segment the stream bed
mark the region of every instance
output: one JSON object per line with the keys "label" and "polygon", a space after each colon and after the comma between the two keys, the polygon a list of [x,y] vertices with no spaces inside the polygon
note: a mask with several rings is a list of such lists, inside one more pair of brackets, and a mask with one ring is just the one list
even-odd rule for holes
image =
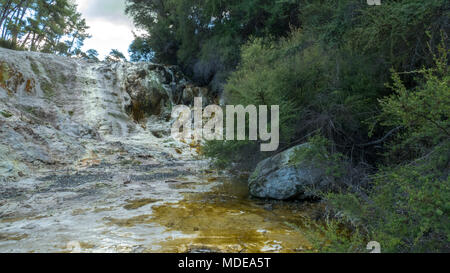
{"label": "stream bed", "polygon": [[164,139],[136,137],[96,144],[86,157],[70,168],[55,170],[44,170],[35,177],[1,185],[0,190],[0,252],[177,252],[244,252],[302,252],[312,250],[302,231],[303,224],[315,211],[315,205],[292,202],[268,202],[250,198],[245,181],[237,181],[224,174],[209,168],[208,162],[196,156],[196,150],[188,145],[177,146],[168,138]]}

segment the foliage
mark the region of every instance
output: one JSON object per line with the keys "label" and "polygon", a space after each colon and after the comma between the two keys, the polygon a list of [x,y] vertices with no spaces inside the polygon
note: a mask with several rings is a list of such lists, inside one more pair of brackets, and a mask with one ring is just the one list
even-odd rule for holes
{"label": "foliage", "polygon": [[319,135],[316,135],[308,139],[308,148],[297,151],[292,159],[290,163],[294,165],[300,164],[306,161],[311,162],[315,165],[326,170],[326,174],[331,177],[339,179],[343,179],[345,174],[344,161],[345,157],[340,153],[336,152],[332,152],[332,143],[328,139],[323,137]]}
{"label": "foliage", "polygon": [[[312,37],[305,35],[304,31],[296,30],[289,36],[278,41],[269,39],[255,38],[241,48],[241,61],[236,71],[230,75],[224,89],[224,95],[228,104],[280,105],[280,121],[281,147],[288,147],[294,143],[299,144],[311,135],[318,132],[337,143],[341,147],[353,145],[355,141],[362,142],[367,141],[366,124],[362,123],[374,114],[367,110],[376,103],[377,94],[382,92],[383,84],[376,83],[371,75],[373,68],[361,69],[357,67],[365,58],[354,56],[347,59],[339,58],[339,76],[336,70],[336,60],[326,52],[323,45]],[[353,153],[357,154],[359,150],[355,148]],[[356,75],[360,81],[355,80]]]}
{"label": "foliage", "polygon": [[15,50],[24,50],[23,48],[19,47],[19,45],[13,41],[9,40],[0,39],[0,47]]}
{"label": "foliage", "polygon": [[[319,228],[317,249],[328,252],[366,252],[365,245],[370,241],[379,241],[384,252],[449,252],[449,214],[450,110],[450,81],[448,67],[449,2],[442,0],[421,1],[417,0],[384,1],[382,6],[370,7],[364,1],[350,0],[322,0],[318,1],[302,1],[300,12],[301,29],[291,31],[291,35],[284,37],[265,35],[251,38],[242,46],[239,64],[229,76],[224,89],[225,100],[231,104],[256,104],[281,105],[282,113],[281,131],[282,149],[307,142],[311,147],[297,155],[296,162],[307,160],[323,166],[337,187],[334,191],[322,193],[323,199],[331,210],[325,225]],[[239,143],[207,144],[207,154],[231,166],[249,161],[244,155],[259,153],[253,142]],[[262,159],[272,154],[261,154]]]}
{"label": "foliage", "polygon": [[132,16],[136,24],[147,31],[148,35],[137,37],[129,51],[137,56],[145,56],[150,52],[154,52],[156,61],[171,64],[177,64],[181,66],[186,74],[202,85],[209,85],[217,91],[221,91],[222,85],[230,71],[235,67],[239,60],[239,47],[251,36],[261,37],[270,35],[271,36],[280,37],[287,34],[290,26],[299,26],[298,15],[299,0],[285,0],[281,1],[263,0],[232,1],[212,0],[205,1],[193,0],[153,0],[149,1],[135,0],[128,0],[127,13]]}
{"label": "foliage", "polygon": [[[416,71],[422,77],[417,79],[420,84],[413,90],[406,88],[399,73],[393,72],[393,95],[381,100],[382,110],[380,117],[384,124],[390,126],[401,126],[405,130],[391,143],[391,153],[397,155],[401,152],[399,164],[384,167],[374,175],[371,187],[368,191],[368,200],[350,193],[344,194],[330,193],[327,197],[328,202],[345,217],[341,222],[346,223],[350,219],[356,220],[357,226],[365,227],[365,232],[353,231],[352,236],[364,236],[370,240],[381,242],[384,252],[448,252],[450,239],[450,179],[449,175],[450,159],[450,137],[448,133],[450,116],[449,105],[449,92],[448,49],[444,48],[442,43],[439,49],[440,54],[435,57],[435,67]],[[348,250],[357,247],[354,240],[345,240]],[[330,240],[331,245],[325,246],[329,249],[335,249],[336,240]],[[328,235],[335,236],[333,231],[328,230]]]}
{"label": "foliage", "polygon": [[154,53],[149,45],[148,45],[147,41],[148,39],[141,37],[135,37],[135,39],[130,46],[129,51],[130,55],[130,59],[132,62],[147,61],[151,61],[154,57]]}
{"label": "foliage", "polygon": [[[374,177],[373,188],[369,193],[370,199],[365,200],[351,193],[341,194],[329,194],[326,199],[338,212],[341,218],[331,221],[336,225],[352,221],[355,225],[348,227],[351,231],[349,236],[362,238],[366,241],[377,241],[381,243],[383,252],[448,252],[450,248],[449,242],[450,236],[449,222],[450,202],[450,181],[447,172],[437,169],[433,158],[426,161],[417,162],[413,165],[406,165],[382,170]],[[343,245],[349,252],[364,246],[361,242],[345,237],[336,240],[336,230],[330,229],[324,229],[325,239],[329,244],[322,243],[322,251],[341,251]],[[449,145],[443,150],[449,154]]]}
{"label": "foliage", "polygon": [[83,55],[84,58],[89,60],[98,61],[99,61],[98,57],[99,55],[98,51],[94,49],[90,49],[86,51],[85,55]]}
{"label": "foliage", "polygon": [[435,67],[431,69],[422,69],[412,72],[421,77],[416,80],[423,83],[411,90],[406,87],[401,78],[402,74],[393,72],[393,84],[388,86],[394,91],[394,95],[384,99],[380,100],[383,113],[381,117],[383,126],[401,126],[405,131],[397,138],[397,142],[392,148],[392,153],[400,160],[405,160],[412,159],[429,152],[431,148],[444,143],[450,139],[450,125],[449,121],[450,109],[450,74],[448,68],[448,49],[444,47],[443,41],[438,48],[439,54],[434,57],[435,63]]}
{"label": "foliage", "polygon": [[221,141],[208,141],[202,148],[203,155],[214,159],[214,163],[215,167],[220,168],[232,168],[233,164],[239,170],[245,169],[249,169],[254,166],[254,163],[260,161],[262,158],[260,154],[256,152],[260,147],[257,143],[253,142],[241,141],[237,142],[229,141],[231,142]]}
{"label": "foliage", "polygon": [[[144,35],[136,37],[129,50],[132,61],[154,61],[178,65],[197,85],[207,85],[225,98],[227,105],[280,105],[280,151],[307,142],[310,148],[296,155],[292,164],[308,161],[324,168],[335,186],[332,191],[321,193],[329,213],[324,225],[319,227],[320,234],[313,237],[318,249],[329,252],[364,252],[368,241],[380,241],[383,252],[449,252],[450,170],[450,82],[448,53],[450,5],[448,0],[383,0],[381,6],[370,6],[363,0],[229,0],[127,0],[127,12],[138,26],[148,32]],[[86,24],[70,0],[0,0],[0,46],[16,49],[52,52],[67,56],[77,55],[96,61],[99,54],[92,49],[85,53],[80,51],[83,41],[88,37]],[[253,141],[209,141],[203,148],[203,154],[213,159],[217,166],[250,170],[261,160],[274,154],[259,152],[260,143]],[[114,49],[106,59],[115,62],[125,60],[124,54]],[[145,113],[141,110],[131,111],[136,120],[140,120]],[[52,87],[47,85],[47,95],[51,95]]]}
{"label": "foliage", "polygon": [[77,6],[72,1],[66,0],[0,0],[0,38],[4,41],[8,41],[0,43],[2,46],[13,49],[23,49],[51,53],[55,53],[66,56],[81,55],[81,48],[85,39],[91,36],[87,33],[88,27],[84,18],[82,18],[80,13],[76,11]]}
{"label": "foliage", "polygon": [[112,49],[108,56],[107,55],[105,59],[106,61],[115,62],[126,61],[126,58],[124,54],[118,50],[116,49]]}

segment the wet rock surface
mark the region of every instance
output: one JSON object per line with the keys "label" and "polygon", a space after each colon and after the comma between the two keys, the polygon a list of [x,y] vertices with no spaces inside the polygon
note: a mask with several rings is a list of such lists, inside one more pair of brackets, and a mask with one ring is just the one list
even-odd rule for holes
{"label": "wet rock surface", "polygon": [[[118,160],[118,155],[109,155],[107,148],[106,154],[98,153],[95,158],[88,158],[76,165],[64,170],[55,170],[44,172],[34,177],[11,183],[4,183],[0,185],[1,206],[0,234],[13,234],[18,232],[28,236],[19,242],[0,239],[0,251],[20,251],[57,252],[66,250],[66,244],[70,242],[88,242],[97,252],[127,252],[137,245],[144,245],[154,251],[162,250],[157,244],[171,234],[162,235],[164,228],[155,224],[146,224],[139,227],[128,228],[111,225],[111,219],[125,219],[151,214],[154,206],[170,203],[175,203],[183,199],[183,192],[190,191],[194,192],[209,189],[207,185],[204,189],[199,182],[198,188],[186,189],[173,188],[167,180],[176,178],[185,181],[201,182],[201,170],[205,168],[204,162],[190,160],[189,157],[169,158],[161,156],[162,152],[173,147],[149,143],[140,154],[147,158],[138,157],[134,152],[125,151],[120,153],[123,160]],[[138,163],[134,158],[140,158]]]}
{"label": "wet rock surface", "polygon": [[292,161],[296,152],[309,148],[309,144],[304,144],[295,147],[269,158],[259,163],[249,180],[250,193],[254,196],[260,198],[266,198],[280,200],[316,198],[315,192],[319,192],[327,189],[330,185],[330,181],[326,179],[326,171],[322,168],[316,166],[310,162],[301,162],[294,164]]}
{"label": "wet rock surface", "polygon": [[[176,142],[169,135],[171,121],[166,117],[170,104],[191,103],[191,95],[207,95],[207,90],[190,86],[176,68],[154,64],[96,63],[44,54],[0,49],[0,252],[257,252],[291,252],[309,247],[298,227],[302,225],[298,213],[309,209],[300,204],[276,204],[267,209],[267,204],[259,204],[249,198],[246,183],[231,182],[226,175],[209,170],[209,163],[199,156],[196,144]],[[136,101],[145,102],[143,106],[136,107]],[[136,109],[144,113],[133,113]]]}

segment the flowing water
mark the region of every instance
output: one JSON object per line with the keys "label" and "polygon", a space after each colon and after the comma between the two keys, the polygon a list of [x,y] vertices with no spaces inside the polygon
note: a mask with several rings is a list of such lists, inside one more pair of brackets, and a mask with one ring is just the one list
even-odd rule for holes
{"label": "flowing water", "polygon": [[[68,170],[52,171],[2,187],[1,211],[5,214],[0,221],[0,252],[186,252],[209,251],[232,252],[302,252],[311,248],[301,231],[302,223],[314,209],[312,205],[277,202],[271,203],[250,199],[245,182],[232,180],[228,176],[209,169],[207,162],[194,158],[195,151],[186,148],[181,155],[169,145],[150,143],[143,145],[146,139],[134,140],[130,139],[128,143],[120,142],[110,143],[92,153],[92,157],[81,160],[78,165]],[[131,154],[126,149],[138,149]]]}
{"label": "flowing water", "polygon": [[[290,202],[267,202],[250,198],[244,179],[233,179],[225,172],[211,169],[208,161],[202,158],[196,145],[174,141],[167,133],[171,123],[163,118],[150,118],[146,124],[138,124],[131,119],[125,109],[130,100],[123,84],[129,71],[144,66],[125,64],[95,64],[37,53],[16,53],[1,49],[0,54],[2,66],[0,73],[0,179],[0,252],[304,252],[312,249],[304,234],[305,224],[316,209],[314,205]],[[42,82],[57,82],[50,91]],[[18,86],[10,86],[19,77]]]}

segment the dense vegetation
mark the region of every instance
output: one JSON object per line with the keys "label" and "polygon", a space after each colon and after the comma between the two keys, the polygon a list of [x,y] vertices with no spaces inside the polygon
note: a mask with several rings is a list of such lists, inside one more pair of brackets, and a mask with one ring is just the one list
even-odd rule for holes
{"label": "dense vegetation", "polygon": [[202,1],[196,0],[153,0],[149,1],[137,0],[128,0],[127,13],[133,17],[135,22],[138,26],[148,30],[148,35],[136,39],[131,47],[132,60],[144,60],[153,57],[158,62],[177,64],[183,69],[185,73],[198,83],[202,85],[209,85],[214,91],[221,92],[225,81],[230,71],[234,69],[240,59],[240,46],[246,42],[250,36],[261,37],[280,37],[289,33],[291,27],[300,27],[298,13],[300,1],[294,0],[275,1],[271,0],[229,0],[225,1],[219,0]]}
{"label": "dense vegetation", "polygon": [[27,50],[58,54],[66,56],[71,56],[75,55],[87,57],[81,50],[84,40],[90,36],[88,33],[88,27],[85,20],[77,10],[76,4],[69,0],[0,0],[0,46],[18,50]]}
{"label": "dense vegetation", "polygon": [[[269,0],[151,1],[129,0],[127,10],[138,25],[148,30],[148,36],[137,37],[130,50],[135,60],[152,59],[178,65],[199,84],[208,85],[217,92],[222,92],[228,104],[281,105],[281,149],[309,141],[312,145],[309,152],[297,155],[299,160],[307,158],[328,167],[338,186],[338,190],[323,193],[323,199],[328,205],[327,223],[316,245],[324,251],[365,251],[365,246],[369,240],[380,241],[385,252],[427,252],[450,251],[450,167],[450,76],[448,67],[450,2],[443,0],[383,0],[381,6],[369,6],[365,0],[324,0],[318,1],[296,0],[273,1]],[[271,155],[259,152],[257,142],[208,142],[204,149],[205,154],[215,159],[218,165],[251,170],[259,160]]]}

